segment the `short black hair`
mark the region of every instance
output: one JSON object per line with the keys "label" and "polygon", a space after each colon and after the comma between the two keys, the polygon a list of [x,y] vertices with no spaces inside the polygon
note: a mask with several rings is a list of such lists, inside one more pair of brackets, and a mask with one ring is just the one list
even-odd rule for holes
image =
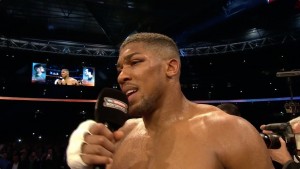
{"label": "short black hair", "polygon": [[231,103],[221,103],[223,104],[218,104],[220,105],[216,106],[225,112],[232,115],[241,116],[239,109],[235,104]]}
{"label": "short black hair", "polygon": [[37,68],[42,67],[43,67],[43,65],[39,63],[38,63],[34,65],[34,70],[37,70]]}

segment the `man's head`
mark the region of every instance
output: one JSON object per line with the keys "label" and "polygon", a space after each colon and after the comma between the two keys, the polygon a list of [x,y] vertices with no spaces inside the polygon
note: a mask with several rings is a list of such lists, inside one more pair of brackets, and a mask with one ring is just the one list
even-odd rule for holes
{"label": "man's head", "polygon": [[217,107],[224,111],[225,112],[232,115],[241,116],[239,109],[237,106],[231,103],[223,103],[217,106]]}
{"label": "man's head", "polygon": [[151,109],[158,106],[153,104],[159,103],[159,101],[163,101],[164,95],[170,91],[176,92],[176,90],[180,89],[180,84],[179,80],[181,63],[180,65],[180,58],[178,49],[174,41],[167,36],[155,33],[137,33],[130,36],[121,44],[119,58],[117,63],[117,67],[119,74],[118,81],[122,90],[127,93],[130,106],[130,110],[134,110],[135,113],[149,112],[153,111]]}
{"label": "man's head", "polygon": [[85,68],[84,70],[84,74],[87,76],[91,76],[93,73],[93,69],[91,68]]}
{"label": "man's head", "polygon": [[46,72],[45,71],[45,70],[42,64],[36,64],[34,65],[34,69],[38,75],[39,74]]}
{"label": "man's head", "polygon": [[69,77],[69,70],[67,69],[63,69],[62,68],[61,73],[62,78],[66,78]]}
{"label": "man's head", "polygon": [[169,49],[176,53],[175,56],[176,54],[179,60],[179,55],[177,46],[175,42],[169,37],[168,36],[156,33],[150,33],[144,32],[146,33],[141,32],[143,33],[139,33],[133,34],[127,37],[123,42],[120,47],[120,51],[122,49],[128,44],[136,42],[140,42],[145,43],[150,45],[147,47],[156,47],[163,46],[164,49]]}

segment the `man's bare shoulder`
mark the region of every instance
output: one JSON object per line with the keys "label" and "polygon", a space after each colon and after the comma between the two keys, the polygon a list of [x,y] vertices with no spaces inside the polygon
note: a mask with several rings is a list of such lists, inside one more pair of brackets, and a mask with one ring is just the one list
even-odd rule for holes
{"label": "man's bare shoulder", "polygon": [[243,118],[238,116],[232,115],[229,114],[221,110],[215,106],[203,104],[199,104],[198,103],[196,112],[194,112],[194,114],[190,119],[190,121],[194,124],[199,127],[204,127],[202,126],[208,127],[211,129],[219,129],[216,131],[223,130],[231,129],[234,130],[241,130],[244,128],[249,128],[247,127],[253,128],[252,124],[250,122]]}
{"label": "man's bare shoulder", "polygon": [[[214,106],[208,105],[198,104],[194,110],[193,116],[189,119],[190,133],[194,138],[200,141],[212,150],[213,150],[223,164],[231,167],[224,167],[227,168],[262,168],[273,168],[267,149],[263,140],[259,134],[258,130],[247,120],[242,117],[231,115]],[[203,147],[199,147],[200,150]],[[245,166],[246,162],[248,164]]]}

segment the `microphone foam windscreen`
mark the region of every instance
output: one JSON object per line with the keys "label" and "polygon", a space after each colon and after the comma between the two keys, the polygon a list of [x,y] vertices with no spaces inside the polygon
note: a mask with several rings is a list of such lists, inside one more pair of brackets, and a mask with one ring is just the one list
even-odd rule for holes
{"label": "microphone foam windscreen", "polygon": [[97,100],[95,107],[95,111],[94,116],[95,114],[95,120],[98,122],[104,123],[108,123],[110,127],[108,128],[115,130],[122,126],[128,118],[128,100],[126,95],[119,90],[110,88],[104,88],[100,93]]}

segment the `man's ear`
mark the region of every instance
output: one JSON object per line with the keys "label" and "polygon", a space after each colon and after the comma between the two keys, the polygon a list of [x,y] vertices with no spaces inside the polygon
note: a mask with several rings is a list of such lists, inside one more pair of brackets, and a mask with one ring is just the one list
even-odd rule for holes
{"label": "man's ear", "polygon": [[173,58],[173,59],[168,60],[166,75],[169,77],[171,77],[178,74],[179,72],[180,66],[180,62],[176,59]]}

